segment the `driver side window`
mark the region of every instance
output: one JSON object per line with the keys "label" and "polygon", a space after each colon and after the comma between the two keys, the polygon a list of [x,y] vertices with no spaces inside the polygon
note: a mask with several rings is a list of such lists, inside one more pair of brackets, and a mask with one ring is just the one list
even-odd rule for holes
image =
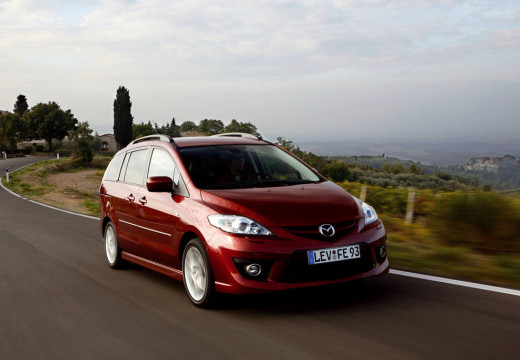
{"label": "driver side window", "polygon": [[158,176],[167,176],[173,180],[175,167],[175,163],[168,153],[161,149],[155,148],[154,147],[150,162],[148,174],[148,178]]}
{"label": "driver side window", "polygon": [[165,151],[161,149],[157,148],[153,148],[147,177],[164,176],[171,178],[173,180],[175,192],[177,194],[185,197],[189,197],[189,194],[185,185],[181,177],[178,169],[174,161],[170,155]]}

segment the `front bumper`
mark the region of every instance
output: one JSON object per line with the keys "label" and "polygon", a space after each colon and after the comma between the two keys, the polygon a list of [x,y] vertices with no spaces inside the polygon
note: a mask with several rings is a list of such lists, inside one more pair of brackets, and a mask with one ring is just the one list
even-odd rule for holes
{"label": "front bumper", "polygon": [[[216,290],[220,292],[236,294],[252,294],[339,283],[374,276],[385,275],[389,269],[389,263],[386,251],[386,234],[382,223],[378,221],[371,226],[360,231],[353,231],[331,242],[299,237],[285,232],[281,229],[275,229],[276,237],[240,237],[220,232],[208,242],[208,253],[214,274]],[[361,252],[361,258],[314,265],[308,265],[307,250],[313,250],[339,247],[358,244]],[[252,264],[260,265],[262,270],[259,275],[252,276],[247,273],[246,267]]]}

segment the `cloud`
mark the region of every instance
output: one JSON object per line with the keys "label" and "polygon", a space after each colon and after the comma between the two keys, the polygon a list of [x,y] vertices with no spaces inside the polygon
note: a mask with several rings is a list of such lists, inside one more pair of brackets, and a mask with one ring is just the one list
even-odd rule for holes
{"label": "cloud", "polygon": [[[510,11],[499,11],[484,2],[446,1],[442,2],[414,1],[395,2],[379,1],[253,1],[178,1],[174,2],[152,1],[65,1],[41,3],[26,1],[7,1],[3,6],[2,21],[7,28],[2,47],[5,52],[29,51],[34,62],[43,59],[44,66],[49,55],[63,56],[88,62],[130,63],[137,66],[149,63],[167,67],[170,63],[185,66],[196,73],[199,68],[205,77],[212,67],[214,76],[294,76],[352,67],[370,68],[374,67],[395,68],[410,62],[417,66],[469,56],[475,52],[519,45],[518,28],[513,25],[519,15],[518,8],[509,3]],[[487,38],[494,42],[481,41]]]}
{"label": "cloud", "polygon": [[[144,0],[72,1],[0,0],[0,40],[2,85],[0,108],[10,108],[18,93],[27,93],[29,101],[61,100],[84,120],[110,122],[111,103],[118,85],[125,85],[130,89],[138,120],[171,118],[172,111],[192,121],[198,121],[197,116],[243,116],[245,121],[265,121],[266,128],[275,129],[275,124],[296,114],[301,123],[310,127],[318,113],[325,113],[331,126],[342,127],[333,122],[344,112],[356,107],[356,117],[370,122],[385,121],[385,111],[373,108],[366,110],[348,101],[348,109],[342,95],[361,104],[375,103],[388,104],[397,119],[412,116],[395,105],[401,100],[379,89],[413,88],[426,94],[428,86],[478,80],[491,82],[504,81],[520,82],[518,56],[520,44],[520,8],[518,1],[336,0],[302,0],[298,1],[268,0],[244,1],[205,0],[175,1]],[[432,110],[420,101],[413,115]],[[480,95],[466,98],[477,100]],[[511,117],[518,115],[512,108]]]}

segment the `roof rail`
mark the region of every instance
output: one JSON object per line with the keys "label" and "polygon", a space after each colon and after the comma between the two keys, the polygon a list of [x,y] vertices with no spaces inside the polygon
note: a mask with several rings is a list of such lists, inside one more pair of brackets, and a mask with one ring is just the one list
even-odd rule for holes
{"label": "roof rail", "polygon": [[151,135],[142,137],[134,140],[130,143],[130,145],[142,142],[156,140],[168,142],[172,144],[176,147],[178,146],[175,143],[173,138],[167,135],[159,134],[154,134],[156,135]]}
{"label": "roof rail", "polygon": [[224,133],[213,135],[211,136],[222,137],[239,137],[246,138],[255,139],[259,140],[260,138],[252,134],[248,133],[235,132],[231,132],[229,133]]}

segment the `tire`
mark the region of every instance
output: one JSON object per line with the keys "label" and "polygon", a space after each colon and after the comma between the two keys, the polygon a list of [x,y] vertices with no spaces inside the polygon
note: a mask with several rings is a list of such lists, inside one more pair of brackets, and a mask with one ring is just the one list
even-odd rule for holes
{"label": "tire", "polygon": [[183,281],[187,294],[191,302],[195,305],[202,308],[208,308],[215,305],[216,292],[214,284],[214,280],[208,256],[200,239],[194,238],[188,242],[184,250],[182,259]]}
{"label": "tire", "polygon": [[125,261],[121,257],[121,249],[118,243],[115,228],[112,222],[109,222],[106,226],[104,231],[104,235],[105,249],[107,260],[109,266],[114,269],[120,269]]}

